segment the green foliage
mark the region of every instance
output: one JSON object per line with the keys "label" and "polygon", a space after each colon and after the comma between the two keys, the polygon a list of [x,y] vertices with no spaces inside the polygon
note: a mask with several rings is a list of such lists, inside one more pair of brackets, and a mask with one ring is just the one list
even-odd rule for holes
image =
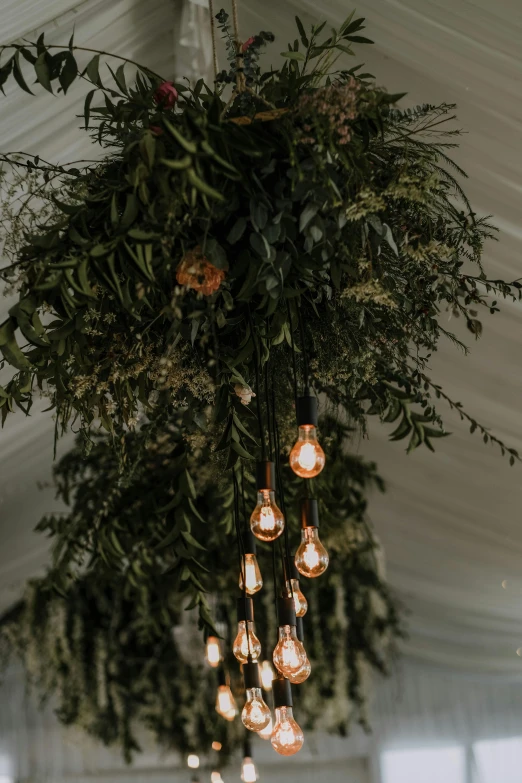
{"label": "green foliage", "polygon": [[[241,706],[244,697],[240,672],[230,652],[236,629],[237,559],[227,541],[233,524],[231,483],[216,481],[213,464],[199,435],[189,456],[177,421],[152,423],[126,438],[126,455],[132,475],[122,482],[120,465],[108,436],[97,437],[87,459],[81,442],[59,462],[54,473],[59,497],[71,505],[68,514],[45,516],[38,528],[53,540],[53,563],[45,578],[31,582],[19,612],[2,628],[5,637],[24,663],[29,678],[43,695],[55,697],[60,721],[78,725],[107,744],[119,743],[127,760],[139,746],[139,725],[148,727],[162,746],[205,753],[215,738],[224,743],[223,758],[241,739],[237,721],[230,725],[214,713],[217,682],[214,672],[203,666],[203,639],[195,630],[195,607],[207,631],[221,635],[236,698]],[[394,640],[401,632],[397,609],[382,578],[376,557],[377,545],[365,521],[366,493],[371,486],[383,487],[373,465],[343,452],[347,430],[328,417],[321,421],[322,439],[332,459],[331,468],[318,479],[323,538],[331,554],[331,565],[321,580],[301,580],[310,605],[305,621],[307,650],[313,667],[313,677],[299,689],[300,722],[345,734],[354,719],[367,726],[365,669],[386,673]],[[271,551],[267,545],[259,545],[258,557],[266,585],[255,599],[256,624],[266,658],[276,641]],[[295,512],[302,485],[287,468],[285,482],[291,542],[297,544],[299,523]],[[253,477],[246,471],[244,511],[248,515],[254,503]],[[219,613],[210,618],[207,595],[219,599]],[[335,639],[335,655],[328,654]],[[278,556],[276,579],[281,577]]]}

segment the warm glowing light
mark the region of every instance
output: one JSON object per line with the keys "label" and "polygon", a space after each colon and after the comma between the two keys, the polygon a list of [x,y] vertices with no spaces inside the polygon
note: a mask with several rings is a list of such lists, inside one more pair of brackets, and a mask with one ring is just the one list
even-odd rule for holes
{"label": "warm glowing light", "polygon": [[306,598],[300,589],[299,580],[297,579],[291,579],[287,584],[287,592],[293,596],[296,617],[302,617],[306,614],[308,607],[308,603]]}
{"label": "warm glowing light", "polygon": [[302,730],[294,719],[291,707],[281,707],[275,709],[276,717],[275,724],[271,739],[271,743],[276,752],[284,756],[288,756],[293,755],[301,749],[304,741],[304,736]]}
{"label": "warm glowing light", "polygon": [[311,666],[310,662],[307,657],[305,662],[301,668],[297,673],[288,675],[287,677],[292,684],[300,684],[306,680],[307,680],[310,675],[311,671]]}
{"label": "warm glowing light", "polygon": [[190,754],[187,758],[187,763],[188,767],[192,769],[196,769],[199,768],[200,764],[200,760],[198,755],[194,754]]}
{"label": "warm glowing light", "polygon": [[271,717],[270,709],[263,700],[261,689],[255,687],[246,689],[246,702],[242,711],[241,719],[246,728],[256,732],[261,730],[267,726]]}
{"label": "warm glowing light", "polygon": [[211,667],[216,668],[219,664],[221,660],[221,653],[219,639],[214,636],[209,636],[207,640],[206,647],[206,659],[208,663]]}
{"label": "warm glowing light", "polygon": [[267,691],[272,690],[272,682],[274,678],[274,671],[269,661],[266,660],[261,663],[260,672],[262,687]]}
{"label": "warm glowing light", "polygon": [[273,491],[265,490],[260,490],[258,494],[257,504],[250,518],[251,529],[254,535],[259,539],[263,541],[272,541],[278,538],[283,532],[285,523],[283,514],[277,506],[275,502],[275,496]]}
{"label": "warm glowing light", "polygon": [[227,685],[219,685],[216,700],[216,711],[224,718],[229,721],[233,721],[238,712],[236,703],[230,687]]}
{"label": "warm glowing light", "polygon": [[218,751],[220,751],[222,748],[222,743],[218,741],[214,741],[211,746],[213,750]]}
{"label": "warm glowing light", "polygon": [[318,529],[315,527],[305,527],[301,532],[302,539],[295,556],[295,564],[299,572],[303,575],[310,578],[318,577],[327,569],[329,562],[329,555],[319,539]]}
{"label": "warm glowing light", "polygon": [[258,732],[258,736],[265,740],[270,740],[273,730],[273,723],[272,718],[271,716],[269,722],[265,728]]}
{"label": "warm glowing light", "polygon": [[[245,554],[243,561],[243,566],[245,574],[246,591],[249,595],[253,595],[261,589],[263,585],[263,581],[257,559],[255,554]],[[243,580],[243,570],[241,570],[239,578],[239,586],[242,591],[244,589]]]}
{"label": "warm glowing light", "polygon": [[212,771],[211,774],[211,783],[224,783],[220,772],[218,771]]}
{"label": "warm glowing light", "polygon": [[273,652],[273,661],[277,669],[290,680],[290,675],[296,675],[306,663],[307,657],[303,644],[297,639],[295,626],[286,625],[279,628],[279,640]]}
{"label": "warm glowing light", "polygon": [[246,756],[243,760],[242,764],[241,773],[241,780],[245,783],[254,783],[258,780],[258,775],[257,770],[253,761],[250,757]]}
{"label": "warm glowing light", "polygon": [[293,471],[299,476],[303,478],[312,478],[318,475],[322,470],[325,464],[325,454],[316,437],[316,428],[310,425],[303,425],[299,427],[299,435],[296,443],[290,453],[290,465]]}
{"label": "warm glowing light", "polygon": [[237,660],[246,664],[250,655],[252,661],[257,661],[261,653],[261,644],[254,631],[254,623],[250,620],[247,627],[247,621],[240,621],[238,624],[238,632],[233,645],[233,652]]}

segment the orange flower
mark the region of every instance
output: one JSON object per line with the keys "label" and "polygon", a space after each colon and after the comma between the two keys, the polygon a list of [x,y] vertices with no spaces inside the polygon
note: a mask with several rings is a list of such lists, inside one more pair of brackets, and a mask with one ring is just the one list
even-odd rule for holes
{"label": "orange flower", "polygon": [[189,251],[184,255],[177,268],[176,279],[179,284],[189,287],[202,294],[208,296],[218,290],[225,277],[225,272],[212,264],[203,254],[201,247],[198,245],[193,250]]}

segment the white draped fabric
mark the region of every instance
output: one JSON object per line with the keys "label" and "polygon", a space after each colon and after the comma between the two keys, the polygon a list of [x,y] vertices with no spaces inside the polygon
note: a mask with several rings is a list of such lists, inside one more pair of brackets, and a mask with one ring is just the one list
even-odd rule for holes
{"label": "white draped fabric", "polygon": [[[473,739],[520,734],[522,655],[522,545],[520,467],[510,468],[493,447],[484,445],[453,412],[445,417],[452,437],[438,442],[436,455],[419,450],[407,458],[401,444],[388,443],[386,428],[372,422],[370,441],[353,443],[353,448],[376,460],[389,488],[385,495],[372,498],[370,515],[386,550],[389,580],[409,612],[409,637],[404,646],[406,662],[401,678],[380,688],[376,698],[378,743],[445,741],[457,737],[469,746]],[[522,104],[520,100],[522,8],[516,0],[362,0],[357,10],[368,19],[367,35],[375,40],[375,47],[359,47],[357,62],[365,60],[381,85],[410,94],[403,102],[457,102],[459,125],[468,131],[456,156],[471,177],[465,187],[478,214],[492,214],[500,231],[499,242],[490,244],[485,261],[489,277],[514,279],[522,276],[520,215],[522,204]],[[6,0],[2,5],[2,43],[44,29],[55,41],[66,41],[74,25],[77,42],[132,57],[169,76],[208,73],[211,63],[205,3],[167,0],[84,0]],[[27,420],[18,412],[0,433],[2,468],[0,475],[0,608],[11,604],[26,578],[41,570],[47,558],[47,544],[30,532],[43,512],[57,507],[50,490],[38,491],[37,482],[49,481],[53,424],[49,414],[35,413]],[[510,445],[522,451],[522,364],[522,307],[502,302],[501,313],[485,319],[484,338],[473,344],[459,323],[450,323],[473,349],[467,360],[448,344],[434,357],[432,376],[450,396]],[[76,89],[67,98],[33,97],[12,88],[0,100],[0,150],[23,149],[61,162],[92,154],[73,114],[81,112],[82,96]],[[298,12],[305,23],[323,17],[338,24],[351,9],[347,0],[286,0],[240,0],[240,22],[244,39],[262,28],[276,32],[275,55],[295,38],[293,15]],[[58,780],[67,771],[57,763],[48,779]],[[20,769],[20,776],[36,775],[34,764]],[[24,754],[23,735],[18,741],[19,758]]]}

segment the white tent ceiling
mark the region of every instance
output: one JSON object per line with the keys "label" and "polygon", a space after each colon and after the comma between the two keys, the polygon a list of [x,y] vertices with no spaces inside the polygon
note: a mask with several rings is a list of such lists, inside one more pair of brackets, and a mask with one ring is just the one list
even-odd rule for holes
{"label": "white tent ceiling", "polygon": [[[389,444],[383,427],[372,425],[371,440],[360,445],[360,450],[376,460],[389,486],[388,494],[372,499],[371,516],[387,552],[389,580],[410,611],[407,655],[457,669],[522,676],[522,659],[515,654],[522,645],[522,531],[519,519],[521,494],[520,467],[512,468],[449,412],[446,420],[454,436],[438,443],[437,455],[418,451],[406,458],[402,444]],[[513,279],[522,276],[520,214],[522,203],[522,105],[520,101],[522,9],[516,0],[362,0],[357,10],[369,20],[367,32],[376,44],[360,52],[380,82],[393,91],[409,91],[406,102],[457,102],[460,124],[468,130],[457,158],[471,176],[466,188],[478,213],[492,213],[501,231],[500,242],[490,245],[486,260],[489,276]],[[174,55],[184,70],[192,68],[194,54],[175,45],[182,3],[171,0],[84,0],[3,0],[1,43],[44,29],[56,40],[66,41],[74,24],[77,43],[124,54],[170,76],[174,71]],[[41,570],[47,558],[47,543],[31,532],[42,513],[56,507],[51,490],[39,491],[36,483],[50,480],[53,423],[49,414],[35,413],[27,420],[18,412],[0,433],[2,464],[0,475],[0,609],[13,601],[25,579]],[[485,335],[466,360],[446,345],[433,362],[433,374],[452,398],[465,402],[466,409],[522,453],[521,396],[522,308],[508,303],[485,326]],[[48,95],[33,98],[13,89],[0,99],[0,151],[25,150],[55,160],[65,161],[91,155],[74,119],[74,109],[80,110],[82,97],[75,91],[72,97],[51,99]],[[272,29],[277,35],[275,54],[294,38],[293,15],[297,11],[305,21],[325,16],[332,23],[341,22],[351,8],[347,0],[310,1],[239,0],[244,38],[260,29]]]}

